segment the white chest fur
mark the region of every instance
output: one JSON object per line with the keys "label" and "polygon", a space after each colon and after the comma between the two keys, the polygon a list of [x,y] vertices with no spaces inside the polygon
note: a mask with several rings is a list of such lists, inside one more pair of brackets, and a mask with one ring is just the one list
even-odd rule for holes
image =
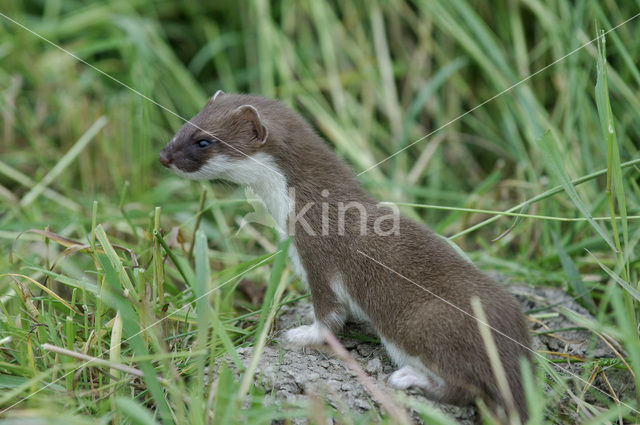
{"label": "white chest fur", "polygon": [[261,152],[255,155],[250,159],[241,160],[242,165],[237,164],[233,167],[233,171],[229,170],[226,174],[228,179],[249,186],[265,205],[267,209],[274,219],[281,237],[286,235],[287,224],[289,216],[293,207],[292,201],[289,195],[286,178],[284,174],[270,155]]}
{"label": "white chest fur", "polygon": [[[268,154],[261,152],[250,157],[234,158],[224,155],[212,158],[195,173],[182,173],[185,177],[196,178],[216,179],[220,178],[247,186],[263,203],[275,221],[280,238],[283,239],[287,237],[288,220],[293,208],[293,202],[289,194],[286,177],[273,158]],[[294,241],[289,248],[288,254],[295,272],[306,285],[307,283],[307,274],[304,268]]]}
{"label": "white chest fur", "polygon": [[[258,153],[252,157],[261,164],[256,164],[255,161],[249,159],[243,160],[241,167],[233,167],[233,172],[227,171],[226,178],[241,184],[246,184],[264,204],[275,221],[280,238],[283,239],[287,237],[288,221],[293,208],[293,201],[289,195],[286,178],[271,156],[263,153]],[[294,241],[289,246],[288,255],[291,261],[294,271],[308,287],[307,274]]]}

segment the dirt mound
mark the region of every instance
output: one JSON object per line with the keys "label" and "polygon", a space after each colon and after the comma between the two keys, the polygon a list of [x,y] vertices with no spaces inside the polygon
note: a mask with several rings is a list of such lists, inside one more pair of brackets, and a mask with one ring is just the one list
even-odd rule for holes
{"label": "dirt mound", "polygon": [[[277,319],[275,337],[265,348],[257,369],[256,382],[277,400],[290,401],[304,399],[314,395],[322,398],[341,411],[354,411],[364,412],[379,408],[365,389],[345,365],[328,351],[320,351],[312,349],[291,349],[282,343],[284,331],[300,324],[310,324],[312,309],[309,303],[301,303],[296,305],[284,307]],[[515,295],[525,312],[534,312],[530,315],[534,350],[561,353],[574,359],[583,358],[614,358],[615,354],[610,347],[591,332],[579,328],[565,317],[567,311],[576,313],[586,318],[591,318],[590,314],[571,297],[561,290],[553,288],[531,288],[523,286],[512,286],[508,289]],[[362,323],[348,323],[339,339],[377,385],[384,391],[392,394],[398,392],[387,385],[387,379],[395,369],[371,328]],[[477,413],[474,406],[464,408],[432,402],[421,395],[419,389],[405,392],[407,398],[433,404],[462,424],[474,424],[477,420]],[[624,392],[633,391],[633,381],[625,370],[608,370],[606,377],[619,396]],[[584,376],[581,363],[561,363],[562,369]],[[238,354],[246,365],[251,358],[252,348],[239,348]],[[609,393],[607,385],[600,373],[595,381],[595,385]],[[293,423],[306,423],[306,420],[294,420]],[[546,357],[563,358],[545,353]],[[537,357],[537,362],[545,361]]]}

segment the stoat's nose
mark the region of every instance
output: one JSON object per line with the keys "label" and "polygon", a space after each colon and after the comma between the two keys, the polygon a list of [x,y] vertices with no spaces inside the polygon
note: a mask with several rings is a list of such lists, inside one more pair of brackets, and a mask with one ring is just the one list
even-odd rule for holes
{"label": "stoat's nose", "polygon": [[171,163],[171,157],[163,149],[159,154],[159,160],[163,166],[168,167],[170,167]]}

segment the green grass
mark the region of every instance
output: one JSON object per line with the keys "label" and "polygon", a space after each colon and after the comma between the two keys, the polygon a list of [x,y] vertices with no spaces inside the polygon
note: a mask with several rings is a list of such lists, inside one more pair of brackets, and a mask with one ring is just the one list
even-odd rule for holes
{"label": "green grass", "polygon": [[[572,321],[615,339],[636,376],[640,376],[639,306],[640,124],[640,17],[561,60],[565,55],[640,12],[638,2],[590,1],[457,2],[441,1],[340,2],[255,0],[238,7],[235,2],[110,1],[0,1],[0,11],[139,92],[135,93],[0,16],[0,410],[16,404],[2,416],[8,421],[31,417],[78,423],[202,423],[223,418],[228,422],[267,423],[277,418],[318,414],[310,405],[262,406],[263,391],[251,385],[254,363],[238,378],[225,368],[214,385],[204,375],[225,354],[238,365],[234,347],[249,345],[259,348],[270,339],[271,323],[280,306],[299,297],[303,288],[285,265],[284,251],[271,228],[254,224],[237,231],[240,218],[252,210],[241,189],[221,183],[192,184],[169,173],[156,162],[157,153],[176,131],[217,90],[251,92],[279,98],[299,111],[355,170],[366,187],[380,200],[399,203],[403,211],[458,243],[480,267],[535,286],[562,286],[596,317],[592,322]],[[599,399],[598,410],[580,397],[584,384],[539,361],[540,386],[529,388],[534,423],[559,422],[562,409],[578,411],[580,422],[638,421],[631,411],[590,389],[587,393]],[[140,369],[141,378],[107,367],[86,367],[83,362],[42,349],[45,343]],[[265,289],[264,301],[255,306],[236,289],[242,277]],[[366,423],[368,416],[342,415],[325,406],[323,413],[345,423]],[[412,406],[437,423],[447,423],[433,407]],[[556,64],[498,96],[491,98],[557,60]],[[624,402],[638,410],[640,395]],[[586,361],[582,378],[589,379],[592,363]],[[369,170],[371,166],[404,148],[400,153]],[[569,391],[578,398],[559,401]]]}

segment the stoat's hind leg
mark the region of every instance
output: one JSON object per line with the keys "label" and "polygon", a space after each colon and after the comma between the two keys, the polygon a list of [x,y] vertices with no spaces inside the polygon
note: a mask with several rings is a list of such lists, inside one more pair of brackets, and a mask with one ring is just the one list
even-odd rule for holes
{"label": "stoat's hind leg", "polygon": [[418,388],[423,391],[424,395],[431,400],[438,402],[463,406],[472,404],[476,398],[476,394],[467,388],[451,384],[430,373],[425,374],[411,366],[405,366],[389,375],[388,383],[395,388],[403,390],[413,387]]}
{"label": "stoat's hind leg", "polygon": [[425,396],[435,401],[446,403],[461,405],[471,404],[475,398],[474,394],[468,389],[461,386],[455,385],[445,380],[441,376],[425,366],[423,362],[417,357],[409,355],[400,347],[387,338],[381,337],[383,343],[394,363],[401,368],[390,375],[388,381],[389,385],[402,390],[412,387],[420,388],[424,392]]}
{"label": "stoat's hind leg", "polygon": [[395,388],[404,390],[414,386],[430,392],[435,391],[440,387],[440,382],[435,382],[426,375],[412,367],[407,365],[392,373],[388,380],[389,384]]}
{"label": "stoat's hind leg", "polygon": [[426,397],[434,401],[458,405],[464,405],[471,404],[474,400],[474,396],[464,388],[452,385],[446,382],[439,377],[430,373],[426,374],[411,366],[405,366],[389,375],[388,383],[395,388],[403,390],[413,387],[421,389]]}
{"label": "stoat's hind leg", "polygon": [[406,389],[412,387],[418,387],[427,393],[429,398],[435,399],[439,399],[445,383],[442,378],[425,367],[422,363],[419,358],[410,355],[404,351],[401,347],[390,340],[381,336],[381,339],[389,355],[393,361],[400,369],[392,373],[388,381],[391,386],[400,389]]}

